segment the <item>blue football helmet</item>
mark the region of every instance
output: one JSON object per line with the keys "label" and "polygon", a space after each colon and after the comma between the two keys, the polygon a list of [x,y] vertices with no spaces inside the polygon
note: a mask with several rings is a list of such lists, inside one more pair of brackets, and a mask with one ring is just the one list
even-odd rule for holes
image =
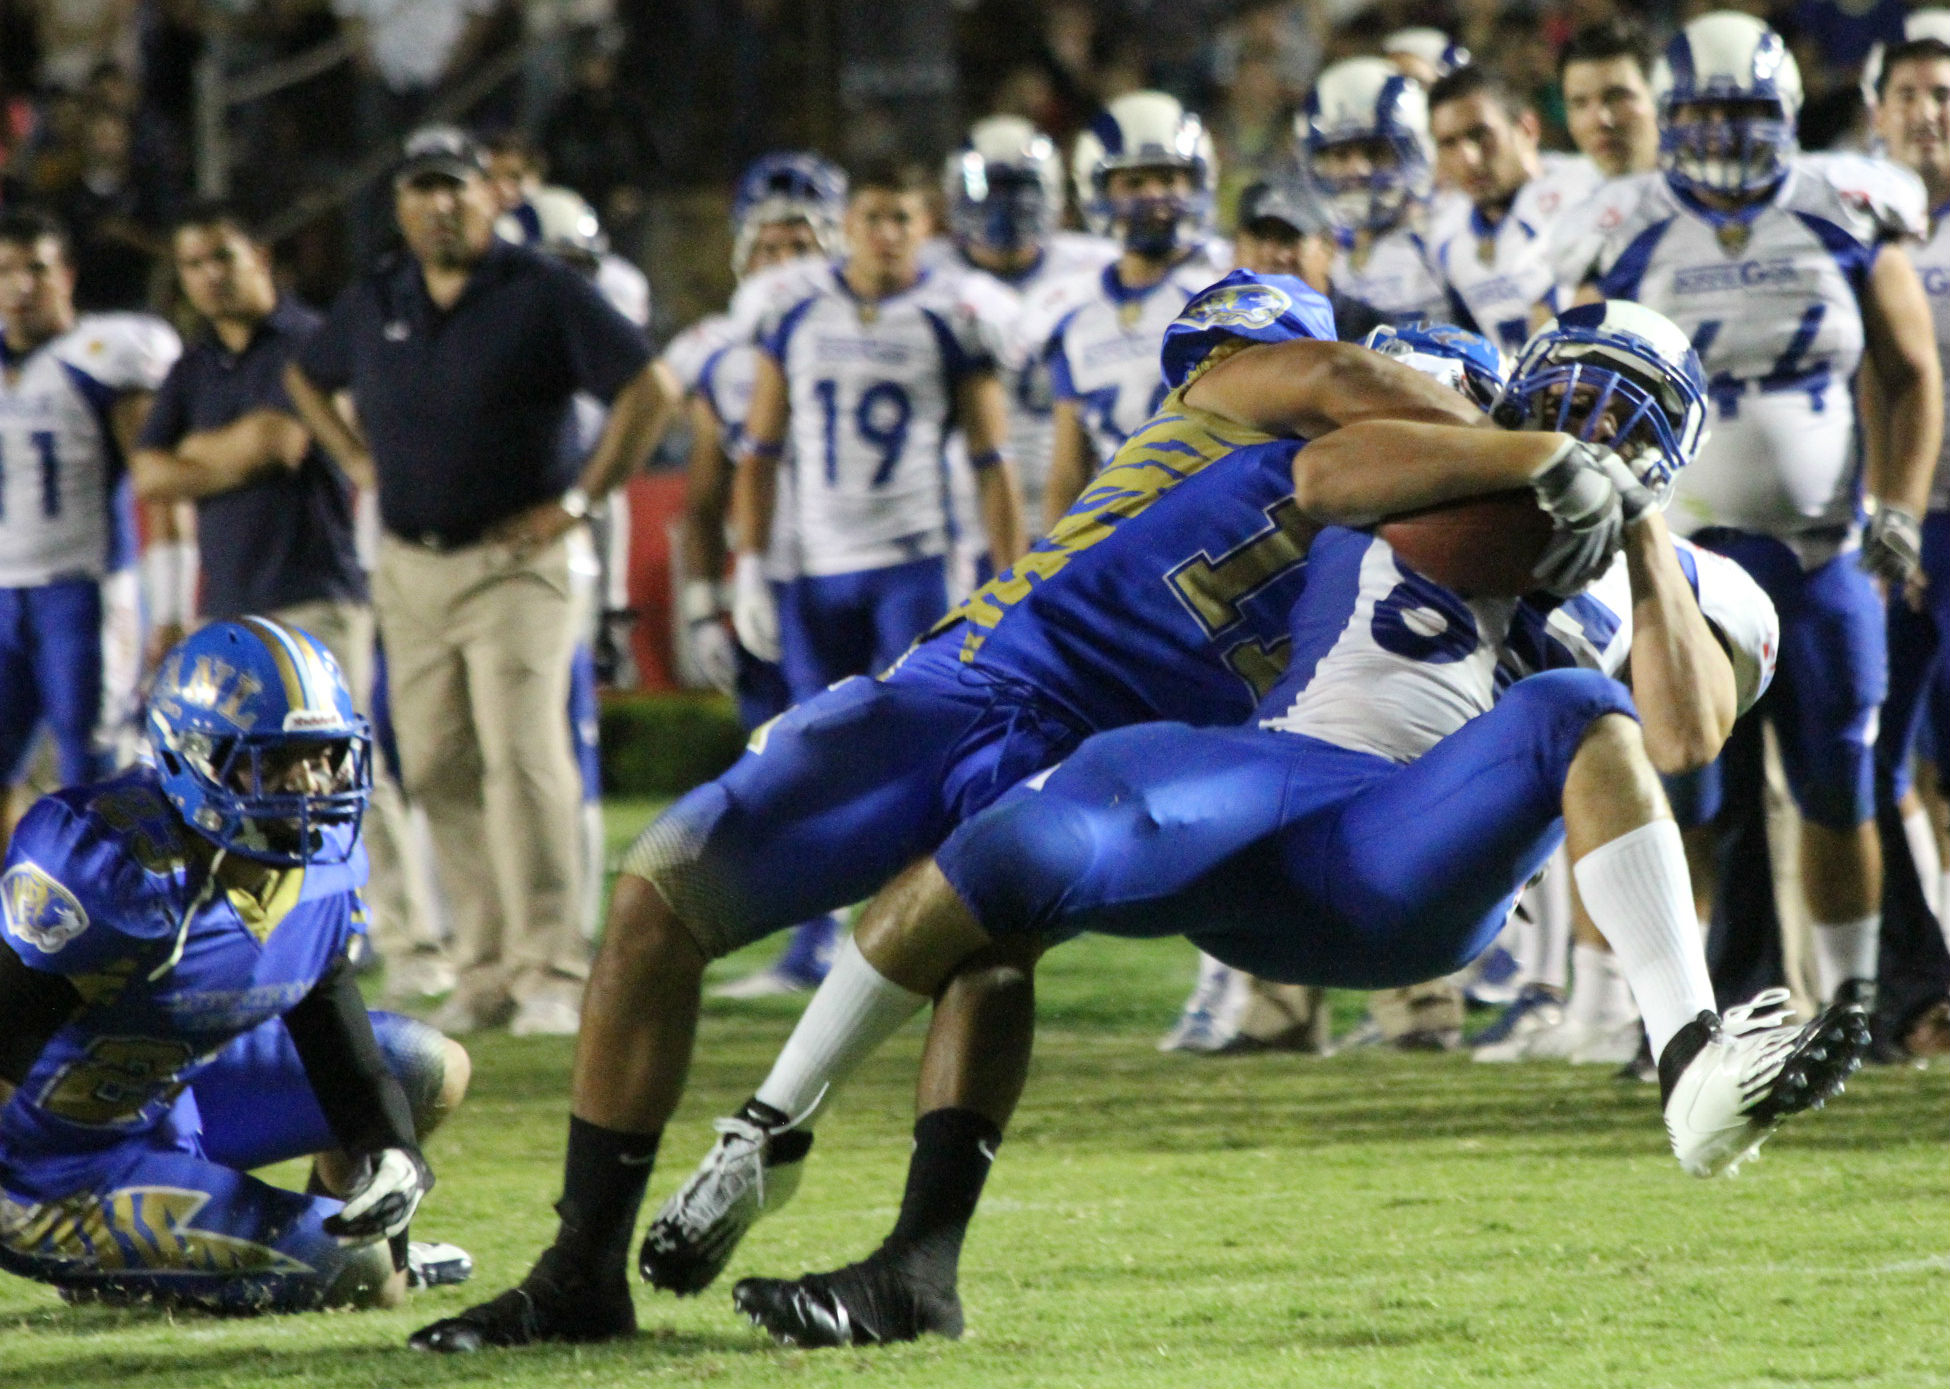
{"label": "blue football helmet", "polygon": [[[1414,202],[1427,198],[1431,189],[1432,165],[1427,96],[1420,84],[1383,58],[1359,57],[1335,63],[1322,72],[1294,124],[1304,153],[1303,170],[1307,181],[1330,210],[1342,231],[1385,231],[1399,222]],[[1330,173],[1323,166],[1324,155],[1356,148],[1367,156],[1368,172]]]}
{"label": "blue football helmet", "polygon": [[812,152],[787,151],[764,154],[745,169],[734,190],[731,218],[734,242],[733,269],[742,274],[761,227],[800,219],[807,222],[825,255],[839,255],[847,191],[847,176],[836,164]]}
{"label": "blue football helmet", "polygon": [[1500,397],[1505,385],[1501,353],[1486,337],[1458,326],[1418,321],[1394,326],[1378,326],[1363,339],[1361,345],[1395,359],[1448,384],[1486,411]]}
{"label": "blue football helmet", "polygon": [[372,785],[372,739],[368,721],[356,712],[338,664],[323,646],[303,631],[254,616],[208,625],[181,643],[164,660],[148,696],[147,729],[164,793],[191,827],[226,851],[260,862],[284,866],[344,862],[352,853]]}
{"label": "blue football helmet", "polygon": [[1673,39],[1654,67],[1650,83],[1659,114],[1661,169],[1678,192],[1752,195],[1767,192],[1783,178],[1797,145],[1796,123],[1803,94],[1798,65],[1779,34],[1750,15],[1719,10],[1691,22]]}
{"label": "blue football helmet", "polygon": [[1615,450],[1662,506],[1669,499],[1678,471],[1694,458],[1704,438],[1706,383],[1702,366],[1685,333],[1662,314],[1637,303],[1618,300],[1570,308],[1539,330],[1522,348],[1492,415],[1505,428],[1557,430]]}
{"label": "blue football helmet", "polygon": [[[1209,229],[1218,170],[1214,143],[1197,115],[1185,111],[1178,99],[1159,91],[1137,91],[1115,98],[1078,134],[1072,153],[1072,175],[1087,225],[1098,235],[1116,234],[1127,248],[1141,255],[1162,257],[1192,247]],[[1121,169],[1182,169],[1189,175],[1190,191],[1185,194],[1114,198],[1108,187],[1111,173]]]}
{"label": "blue football helmet", "polygon": [[1062,213],[1064,196],[1061,160],[1052,141],[1027,120],[1016,116],[992,116],[973,125],[961,151],[948,158],[944,178],[950,227],[956,241],[964,246],[974,244],[1005,252],[1044,245],[1056,229]]}

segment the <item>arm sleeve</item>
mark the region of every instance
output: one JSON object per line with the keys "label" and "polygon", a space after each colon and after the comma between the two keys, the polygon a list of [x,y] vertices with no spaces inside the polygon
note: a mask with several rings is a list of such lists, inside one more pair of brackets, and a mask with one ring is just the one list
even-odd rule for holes
{"label": "arm sleeve", "polygon": [[138,447],[172,451],[190,431],[184,381],[187,359],[179,359],[156,393],[137,441]]}
{"label": "arm sleeve", "polygon": [[11,949],[0,949],[0,1078],[16,1086],[22,1083],[50,1038],[81,1006],[81,998],[73,984],[61,976],[31,968]]}
{"label": "arm sleeve", "polygon": [[394,1147],[417,1151],[418,1146],[410,1106],[400,1082],[389,1072],[372,1030],[369,1015],[347,962],[342,957],[284,1019],[320,1106],[335,1136],[350,1152],[368,1154]]}
{"label": "arm sleeve", "polygon": [[565,267],[552,267],[561,332],[573,378],[579,387],[607,403],[653,359],[646,335],[608,302],[590,282]]}
{"label": "arm sleeve", "polygon": [[340,294],[325,322],[297,351],[293,358],[315,385],[328,392],[344,389],[351,384],[354,366],[354,341],[357,324],[362,312],[363,285],[356,282]]}

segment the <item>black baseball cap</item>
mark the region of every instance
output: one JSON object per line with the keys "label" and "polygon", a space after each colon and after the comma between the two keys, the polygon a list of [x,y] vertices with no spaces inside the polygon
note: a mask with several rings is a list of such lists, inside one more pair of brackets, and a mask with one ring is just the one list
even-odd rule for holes
{"label": "black baseball cap", "polygon": [[1255,223],[1265,221],[1277,222],[1298,235],[1332,235],[1332,225],[1317,201],[1306,189],[1290,183],[1259,179],[1246,187],[1241,193],[1238,206],[1237,226],[1251,232]]}
{"label": "black baseball cap", "polygon": [[463,130],[450,126],[427,126],[414,131],[406,141],[402,159],[394,174],[395,186],[406,185],[425,175],[438,175],[461,183],[488,170],[482,146]]}

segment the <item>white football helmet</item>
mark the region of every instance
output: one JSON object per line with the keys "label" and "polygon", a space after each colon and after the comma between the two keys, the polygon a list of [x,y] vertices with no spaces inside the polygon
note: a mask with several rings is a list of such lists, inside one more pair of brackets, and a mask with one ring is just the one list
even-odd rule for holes
{"label": "white football helmet", "polygon": [[[1934,39],[1950,45],[1950,8],[1921,8],[1913,11],[1904,18],[1903,41],[1908,42],[1924,39]],[[1865,59],[1860,84],[1865,107],[1872,111],[1876,105],[1887,46],[1878,40],[1870,49]]]}
{"label": "white football helmet", "polygon": [[1706,382],[1700,360],[1685,332],[1661,313],[1632,301],[1615,300],[1569,308],[1542,328],[1522,347],[1492,414],[1505,428],[1558,430],[1615,450],[1662,506],[1671,495],[1677,472],[1692,460],[1704,439]]}
{"label": "white football helmet", "polygon": [[576,250],[597,256],[608,248],[596,213],[579,194],[566,187],[547,185],[535,189],[523,203],[500,215],[495,224],[496,235],[505,240],[537,248]]}
{"label": "white football helmet", "polygon": [[1784,176],[1796,146],[1796,122],[1804,93],[1798,67],[1780,35],[1758,19],[1740,12],[1716,11],[1691,22],[1674,38],[1655,65],[1650,82],[1659,113],[1661,165],[1670,183],[1680,191],[1741,195],[1764,193]]}
{"label": "white football helmet", "polygon": [[1063,168],[1054,143],[1024,117],[1001,115],[986,118],[972,127],[961,151],[948,157],[943,178],[951,228],[958,243],[975,243],[1005,251],[1046,242],[1060,221],[1064,204]]}
{"label": "white football helmet", "polygon": [[[1304,153],[1304,175],[1343,229],[1382,231],[1396,224],[1414,201],[1428,197],[1431,183],[1431,157],[1427,96],[1420,84],[1383,58],[1359,57],[1335,63],[1322,72],[1294,126]],[[1358,145],[1367,156],[1368,171],[1332,175],[1323,168],[1322,157],[1330,151],[1344,151]]]}
{"label": "white football helmet", "polygon": [[1406,55],[1423,61],[1439,76],[1445,76],[1458,68],[1468,65],[1471,58],[1470,51],[1458,43],[1445,31],[1431,26],[1410,26],[1390,32],[1380,43],[1383,55]]}
{"label": "white football helmet", "polygon": [[[1115,99],[1093,119],[1076,140],[1072,158],[1073,177],[1086,222],[1099,235],[1118,234],[1126,247],[1143,254],[1164,255],[1185,247],[1208,231],[1218,173],[1215,147],[1198,116],[1186,111],[1175,98],[1158,91],[1139,91]],[[1107,178],[1114,169],[1179,168],[1191,173],[1191,195],[1113,200],[1108,193]]]}

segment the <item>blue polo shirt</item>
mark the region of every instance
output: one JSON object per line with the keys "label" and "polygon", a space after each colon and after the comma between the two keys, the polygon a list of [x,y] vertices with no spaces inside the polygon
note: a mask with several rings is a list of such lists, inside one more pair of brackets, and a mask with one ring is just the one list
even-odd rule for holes
{"label": "blue polo shirt", "polygon": [[349,286],[297,358],[304,372],[323,390],[350,389],[375,462],[382,521],[396,535],[446,546],[470,544],[495,523],[573,488],[581,467],[571,441],[573,397],[581,390],[607,402],[652,360],[647,338],[574,270],[538,253],[497,241],[475,267],[459,299],[445,312],[432,304],[418,260],[404,253]]}
{"label": "blue polo shirt", "polygon": [[[314,444],[297,470],[278,470],[255,482],[196,502],[202,581],[200,616],[216,619],[270,611],[310,601],[368,601],[367,580],[355,553],[351,485],[337,465]],[[281,382],[286,363],[321,322],[321,314],[282,298],[240,353],[233,353],[211,332],[186,350],[157,392],[138,446],[173,451],[187,435],[220,428],[255,410],[267,408],[295,414]]]}

